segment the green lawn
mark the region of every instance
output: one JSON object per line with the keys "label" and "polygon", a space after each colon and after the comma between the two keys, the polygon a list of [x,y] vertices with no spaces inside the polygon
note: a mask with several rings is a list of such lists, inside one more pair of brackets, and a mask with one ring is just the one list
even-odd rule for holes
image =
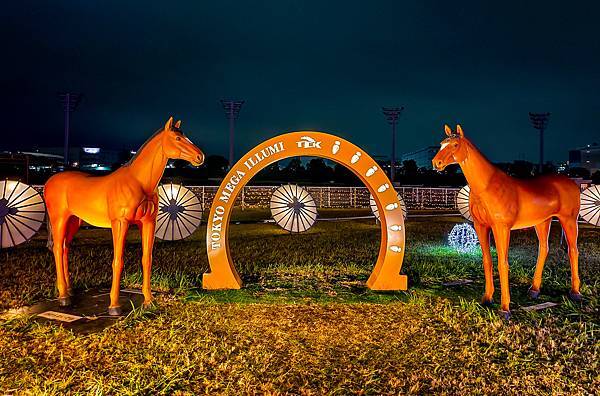
{"label": "green lawn", "polygon": [[[559,224],[552,226],[551,249],[545,269],[541,300],[560,303],[559,307],[536,313],[526,313],[518,308],[531,304],[526,295],[535,262],[537,241],[533,230],[513,232],[511,240],[511,286],[513,318],[507,323],[494,312],[478,305],[482,289],[481,253],[460,254],[447,247],[447,233],[460,218],[411,218],[406,224],[407,247],[403,272],[409,276],[409,292],[377,293],[364,287],[378,253],[379,229],[372,219],[319,223],[305,234],[291,235],[270,224],[247,224],[243,222],[267,217],[264,210],[236,211],[230,238],[232,255],[246,284],[243,290],[206,292],[200,288],[202,275],[208,268],[203,227],[185,242],[156,242],[154,255],[153,288],[157,291],[158,305],[148,310],[138,310],[114,326],[95,334],[81,335],[22,316],[0,323],[0,393],[50,393],[140,394],[174,393],[245,394],[260,393],[325,394],[470,393],[547,394],[552,393],[591,394],[600,392],[599,342],[600,228],[580,227],[580,267],[585,301],[580,306],[564,299],[569,289],[568,255],[559,247]],[[54,265],[42,234],[28,244],[0,253],[0,309],[14,308],[54,296]],[[108,230],[81,230],[72,247],[72,278],[77,290],[109,286],[112,249]],[[130,233],[122,286],[139,288],[141,249],[136,229]],[[330,210],[322,212],[323,217],[366,215],[367,211]],[[444,287],[440,283],[463,278],[476,281],[466,286]]]}

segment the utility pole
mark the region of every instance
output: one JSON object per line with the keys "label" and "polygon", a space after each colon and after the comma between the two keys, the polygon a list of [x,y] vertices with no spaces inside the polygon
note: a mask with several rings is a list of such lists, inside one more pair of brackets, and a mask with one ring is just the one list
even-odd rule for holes
{"label": "utility pole", "polygon": [[382,111],[386,119],[392,128],[392,145],[391,150],[390,173],[390,179],[392,183],[395,181],[395,173],[396,151],[396,128],[397,122],[401,113],[405,107],[401,106],[399,107],[382,107]]}
{"label": "utility pole", "polygon": [[242,100],[221,100],[221,103],[225,111],[226,116],[229,121],[229,167],[231,168],[234,164],[234,142],[235,122],[237,119],[242,106],[246,102]]}
{"label": "utility pole", "polygon": [[68,167],[69,145],[70,119],[70,114],[76,109],[82,98],[82,94],[66,92],[67,93],[59,93],[59,97],[63,106],[64,114],[64,157],[63,161],[65,169]]}
{"label": "utility pole", "polygon": [[535,113],[529,112],[529,117],[531,122],[534,129],[538,130],[539,134],[540,143],[539,150],[539,171],[540,175],[543,171],[544,155],[544,133],[547,126],[549,118],[551,113]]}

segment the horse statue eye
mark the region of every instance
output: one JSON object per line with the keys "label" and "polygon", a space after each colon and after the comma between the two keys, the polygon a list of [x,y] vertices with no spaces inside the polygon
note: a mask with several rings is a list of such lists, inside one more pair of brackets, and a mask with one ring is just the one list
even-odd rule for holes
{"label": "horse statue eye", "polygon": [[176,139],[178,141],[182,140],[181,139],[181,137],[177,136]]}

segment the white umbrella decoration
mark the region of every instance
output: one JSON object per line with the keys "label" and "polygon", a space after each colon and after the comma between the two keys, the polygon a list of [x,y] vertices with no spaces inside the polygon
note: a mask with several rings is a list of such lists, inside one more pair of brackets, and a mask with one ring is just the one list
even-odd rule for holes
{"label": "white umbrella decoration", "polygon": [[586,189],[581,193],[580,202],[580,216],[587,222],[595,226],[600,226],[600,185],[595,185]]}
{"label": "white umbrella decoration", "polygon": [[15,246],[25,242],[32,238],[40,228],[45,218],[45,205],[41,196],[35,189],[28,185],[17,181],[5,180],[0,182],[0,244],[1,248],[6,248]]}
{"label": "white umbrella decoration", "polygon": [[274,191],[270,202],[270,206],[272,217],[279,226],[288,231],[297,233],[306,231],[315,223],[317,216],[317,211],[315,201],[306,190],[296,185],[283,185]]}
{"label": "white umbrella decoration", "polygon": [[189,189],[182,185],[170,183],[171,184],[162,184],[158,187],[159,201],[159,213],[157,217],[155,236],[160,239],[170,241],[183,239],[189,236],[200,226],[202,213],[202,206],[196,195]]}
{"label": "white umbrella decoration", "polygon": [[[378,221],[380,220],[379,210],[378,209],[375,201],[371,193],[370,195],[369,202],[372,212]],[[399,192],[397,195],[398,201],[399,199],[401,209],[403,214],[403,218],[406,219],[407,215],[407,208],[405,202]]]}
{"label": "white umbrella decoration", "polygon": [[473,222],[473,218],[470,212],[469,204],[470,190],[470,185],[466,185],[460,189],[456,197],[456,204],[458,209],[463,217],[469,221]]}

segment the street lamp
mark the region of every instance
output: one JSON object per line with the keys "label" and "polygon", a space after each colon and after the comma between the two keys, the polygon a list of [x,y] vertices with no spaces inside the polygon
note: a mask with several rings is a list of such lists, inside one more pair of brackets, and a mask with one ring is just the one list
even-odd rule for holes
{"label": "street lamp", "polygon": [[401,106],[399,107],[382,107],[382,111],[386,119],[392,128],[392,143],[391,152],[390,175],[390,179],[393,184],[395,177],[396,148],[396,128],[397,122],[401,113],[405,107]]}

